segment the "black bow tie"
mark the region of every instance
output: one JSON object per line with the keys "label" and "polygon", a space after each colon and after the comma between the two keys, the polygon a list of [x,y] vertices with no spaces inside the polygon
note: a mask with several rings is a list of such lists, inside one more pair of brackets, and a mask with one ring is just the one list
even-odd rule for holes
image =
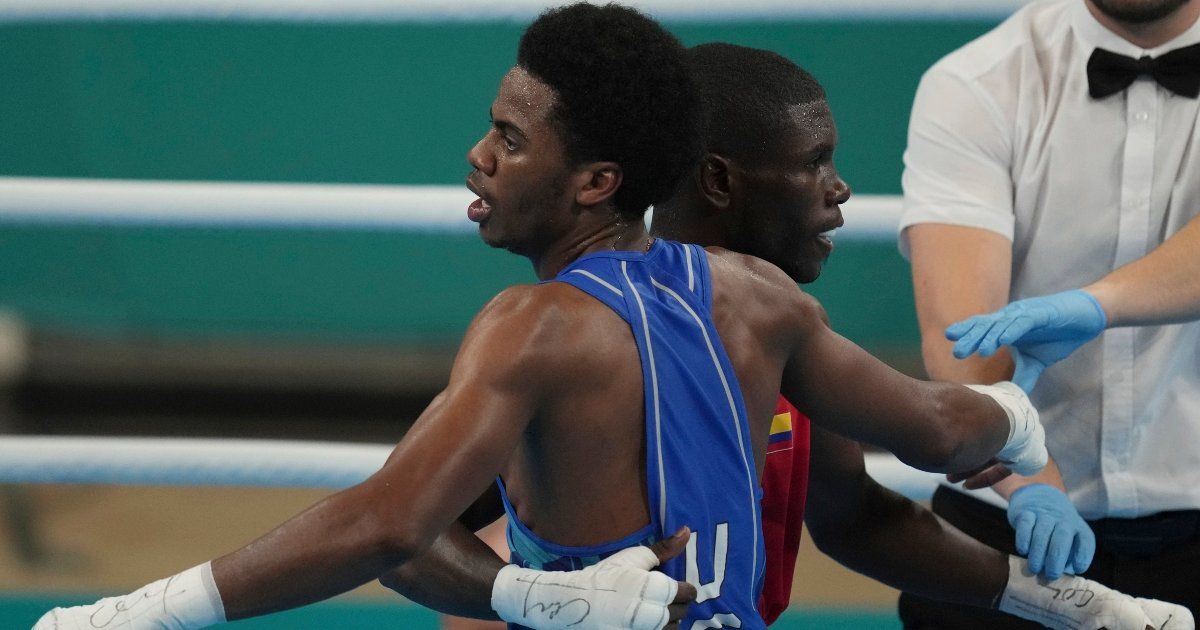
{"label": "black bow tie", "polygon": [[1165,88],[1179,95],[1194,98],[1200,95],[1200,43],[1174,50],[1155,58],[1147,56],[1136,59],[1099,48],[1094,50],[1088,61],[1087,72],[1090,95],[1094,98],[1103,98],[1124,90],[1140,75],[1149,75]]}

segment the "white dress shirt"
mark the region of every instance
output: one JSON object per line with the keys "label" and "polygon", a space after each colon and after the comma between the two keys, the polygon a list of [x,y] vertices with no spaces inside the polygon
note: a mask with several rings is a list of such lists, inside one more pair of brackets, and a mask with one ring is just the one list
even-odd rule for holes
{"label": "white dress shirt", "polygon": [[[916,223],[944,223],[988,229],[1009,238],[1013,243],[1012,300],[1082,287],[1151,251],[1200,211],[1200,102],[1170,92],[1143,76],[1125,91],[1097,101],[1089,96],[1085,65],[1096,47],[1133,57],[1156,56],[1200,41],[1200,22],[1164,46],[1145,51],[1109,31],[1093,18],[1082,0],[1055,0],[1026,6],[994,30],[942,59],[924,75],[914,102],[905,161],[901,251],[909,253],[903,229]],[[1046,426],[1049,450],[1060,466],[1071,498],[1084,517],[1133,517],[1166,510],[1200,509],[1200,323],[1111,329],[1044,373],[1032,396]]]}

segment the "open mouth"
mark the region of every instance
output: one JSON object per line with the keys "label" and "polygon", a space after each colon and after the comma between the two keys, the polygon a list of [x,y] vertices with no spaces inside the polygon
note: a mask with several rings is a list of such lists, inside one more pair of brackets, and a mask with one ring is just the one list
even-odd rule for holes
{"label": "open mouth", "polygon": [[480,223],[485,220],[490,213],[491,207],[489,203],[482,198],[478,198],[470,204],[467,209],[468,218],[473,222]]}
{"label": "open mouth", "polygon": [[476,223],[481,223],[487,219],[491,211],[491,205],[483,196],[480,188],[473,180],[475,173],[474,172],[466,178],[465,185],[468,190],[478,197],[468,205],[467,210],[468,219]]}
{"label": "open mouth", "polygon": [[837,228],[835,228],[819,233],[816,237],[820,239],[831,245],[835,234],[837,232]]}

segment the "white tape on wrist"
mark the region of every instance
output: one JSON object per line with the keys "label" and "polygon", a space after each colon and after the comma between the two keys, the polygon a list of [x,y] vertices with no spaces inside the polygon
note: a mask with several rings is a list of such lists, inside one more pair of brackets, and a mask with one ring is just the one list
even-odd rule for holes
{"label": "white tape on wrist", "polygon": [[147,585],[125,596],[105,598],[91,605],[54,609],[44,615],[34,626],[34,630],[67,629],[91,630],[100,627],[110,630],[191,630],[226,622],[223,604],[212,576],[211,563],[206,562],[176,575]]}
{"label": "white tape on wrist", "polygon": [[1041,624],[1056,630],[1143,630],[1152,622],[1135,599],[1091,580],[1069,575],[1053,580],[1040,579],[1029,571],[1025,559],[1009,555],[1009,580],[999,605],[1001,611]]}
{"label": "white tape on wrist", "polygon": [[651,549],[639,546],[623,550],[593,566],[577,571],[541,571],[509,565],[501,569],[493,585],[491,604],[501,619],[539,630],[555,630],[568,628],[582,630],[615,630],[619,628],[631,628],[635,630],[661,630],[669,620],[668,604],[674,599],[678,586],[676,581],[662,573],[648,570],[659,563]]}
{"label": "white tape on wrist", "polygon": [[1002,407],[1008,417],[1010,425],[1009,437],[1004,446],[997,454],[997,458],[1015,473],[1024,476],[1031,476],[1041,471],[1048,461],[1044,429],[1040,422],[1038,412],[1022,389],[1012,382],[1003,381],[992,385],[965,385],[970,389],[990,397]]}

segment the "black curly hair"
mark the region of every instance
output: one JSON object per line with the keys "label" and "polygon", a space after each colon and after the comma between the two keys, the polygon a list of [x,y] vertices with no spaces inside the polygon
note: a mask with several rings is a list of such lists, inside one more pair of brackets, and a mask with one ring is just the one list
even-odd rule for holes
{"label": "black curly hair", "polygon": [[718,154],[750,166],[762,165],[779,157],[778,141],[793,122],[789,108],[827,99],[824,90],[812,75],[788,59],[771,51],[723,43],[707,43],[686,50],[686,58],[695,83],[701,106],[700,132],[705,151]]}
{"label": "black curly hair", "polygon": [[620,165],[624,179],[614,196],[615,209],[624,218],[640,218],[648,206],[669,198],[680,180],[695,165],[700,154],[697,105],[694,88],[684,60],[684,49],[677,39],[656,22],[633,9],[613,4],[600,6],[580,3],[547,10],[526,30],[520,41],[516,64],[552,88],[558,97],[551,118],[563,134],[568,158],[574,165],[590,161],[613,161]]}

